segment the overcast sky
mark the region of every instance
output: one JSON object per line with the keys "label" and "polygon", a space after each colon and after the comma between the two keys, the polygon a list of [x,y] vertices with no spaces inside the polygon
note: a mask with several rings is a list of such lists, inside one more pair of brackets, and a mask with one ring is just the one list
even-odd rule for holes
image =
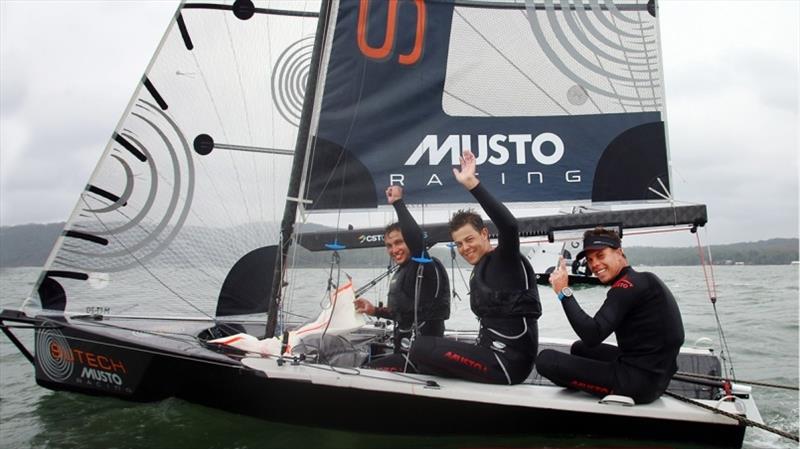
{"label": "overcast sky", "polygon": [[[798,151],[800,54],[800,0],[766,1],[660,0],[660,10],[670,152],[673,166],[673,194],[678,200],[708,204],[710,218],[709,237],[712,244],[798,236]],[[173,1],[62,1],[0,0],[0,222],[3,226],[35,222],[66,221],[127,104],[178,3]]]}

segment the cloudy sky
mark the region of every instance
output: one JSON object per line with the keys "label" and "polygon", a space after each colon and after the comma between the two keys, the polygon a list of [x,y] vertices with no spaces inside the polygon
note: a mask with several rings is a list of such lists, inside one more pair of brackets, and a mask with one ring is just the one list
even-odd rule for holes
{"label": "cloudy sky", "polygon": [[[712,244],[798,236],[798,151],[800,55],[800,0],[660,0],[660,8],[669,140],[673,166],[673,193],[678,200],[708,204],[710,217],[709,238]],[[4,226],[36,222],[66,221],[178,4],[172,0],[130,1],[63,1],[0,0],[0,224]]]}

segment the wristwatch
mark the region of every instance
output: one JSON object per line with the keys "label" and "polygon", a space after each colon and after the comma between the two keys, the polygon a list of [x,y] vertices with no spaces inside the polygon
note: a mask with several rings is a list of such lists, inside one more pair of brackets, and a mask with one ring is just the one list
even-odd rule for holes
{"label": "wristwatch", "polygon": [[558,300],[561,301],[566,297],[570,297],[573,296],[573,292],[571,288],[569,287],[564,287],[558,294]]}

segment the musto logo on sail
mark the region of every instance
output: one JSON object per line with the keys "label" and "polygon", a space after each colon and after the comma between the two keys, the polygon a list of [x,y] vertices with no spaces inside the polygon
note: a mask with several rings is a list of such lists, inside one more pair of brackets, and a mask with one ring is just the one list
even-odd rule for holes
{"label": "musto logo on sail", "polygon": [[[449,135],[442,139],[437,135],[426,135],[405,162],[404,166],[416,166],[420,165],[439,166],[449,155],[449,164],[456,167],[459,163],[459,158],[463,151],[469,149],[476,155],[476,165],[489,164],[499,166],[514,165],[523,166],[533,161],[541,165],[549,166],[560,162],[565,153],[565,147],[561,138],[553,133],[546,132],[536,135],[531,134]],[[522,177],[512,181],[530,184],[544,184],[547,180],[541,171],[527,171]],[[581,183],[581,170],[564,170],[561,182],[574,183]],[[448,179],[435,171],[428,178],[426,185],[443,185],[443,179]],[[406,176],[402,173],[391,173],[390,183],[403,184]],[[504,172],[499,174],[501,184],[506,184],[507,180]],[[423,159],[427,155],[427,160]]]}
{"label": "musto logo on sail", "polygon": [[[110,356],[76,348],[72,348],[62,333],[55,329],[47,329],[38,331],[36,348],[37,348],[38,363],[43,373],[53,381],[64,382],[71,380],[76,383],[101,389],[123,391],[124,387],[124,379],[128,372],[124,363]],[[72,379],[73,373],[79,374]]]}

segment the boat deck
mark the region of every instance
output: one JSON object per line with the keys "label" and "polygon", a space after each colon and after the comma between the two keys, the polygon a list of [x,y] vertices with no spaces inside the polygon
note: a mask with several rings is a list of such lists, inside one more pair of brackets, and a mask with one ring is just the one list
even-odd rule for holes
{"label": "boat deck", "polygon": [[[246,353],[231,347],[205,344],[213,324],[202,320],[142,320],[121,318],[77,316],[67,318],[29,317],[4,312],[3,319],[37,325],[37,354],[37,382],[47,388],[117,396],[146,402],[172,396],[266,419],[359,430],[366,420],[375,432],[397,432],[385,414],[408,420],[408,410],[414,410],[414,422],[434,433],[460,433],[483,430],[504,433],[578,432],[585,434],[611,434],[633,438],[704,441],[717,445],[740,446],[745,428],[738,421],[666,395],[649,404],[630,406],[604,402],[587,394],[555,386],[533,371],[525,383],[517,385],[492,385],[427,375],[398,373],[362,368],[360,356],[373,344],[384,344],[387,330],[368,326],[348,338],[326,336],[346,343],[334,350],[354,353],[349,364],[315,364],[313,356],[283,358]],[[732,401],[719,401],[717,388],[673,381],[669,390],[707,405],[763,423],[752,396],[741,396]],[[70,370],[70,377],[56,376],[63,360],[56,356],[71,346],[81,354],[93,354],[89,364],[101,364],[101,358],[127,367],[119,386],[108,384],[107,379],[84,380],[77,378],[93,370]],[[719,376],[719,358],[708,350],[683,348],[678,362],[682,371]],[[384,414],[360,418],[356,424],[349,417],[363,412],[364,405],[381,403]],[[572,341],[540,338],[540,347],[568,351]],[[348,410],[336,417],[310,406],[319,403],[335,404]],[[448,332],[448,337],[464,341],[474,341],[475,332]],[[250,331],[254,335],[264,324],[242,325],[226,331]],[[61,351],[48,357],[53,345],[61,345]],[[287,416],[286,404],[297,409]]]}

